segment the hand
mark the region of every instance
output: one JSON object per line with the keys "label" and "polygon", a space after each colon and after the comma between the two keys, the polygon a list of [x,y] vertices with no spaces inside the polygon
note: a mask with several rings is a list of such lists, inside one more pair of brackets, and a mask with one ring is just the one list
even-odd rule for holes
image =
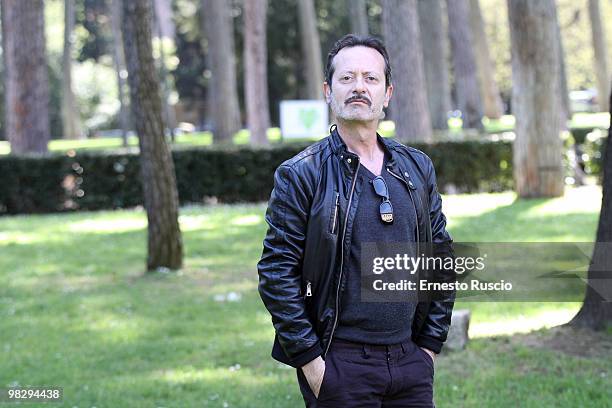
{"label": "hand", "polygon": [[428,354],[429,354],[432,360],[432,362],[435,362],[435,353],[432,351],[426,348],[422,347],[419,347]]}
{"label": "hand", "polygon": [[320,356],[305,365],[301,368],[305,376],[308,383],[316,398],[318,398],[325,370],[325,361]]}

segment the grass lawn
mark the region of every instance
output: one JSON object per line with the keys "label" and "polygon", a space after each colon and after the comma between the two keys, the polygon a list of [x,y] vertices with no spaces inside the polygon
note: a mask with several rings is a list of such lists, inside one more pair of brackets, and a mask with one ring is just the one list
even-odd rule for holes
{"label": "grass lawn", "polygon": [[[80,140],[74,140],[56,139],[49,142],[49,149],[52,153],[67,152],[72,150],[79,151],[119,150],[123,149],[121,137],[106,137]],[[608,112],[600,113],[577,113],[573,115],[569,127],[599,127],[603,129],[609,127],[610,118]],[[211,132],[195,132],[177,135],[173,148],[185,148],[193,146],[207,146],[212,145],[213,138]],[[514,116],[510,115],[505,115],[498,119],[482,119],[486,133],[496,133],[513,131],[515,121]],[[449,134],[443,137],[454,139],[462,133],[462,118],[449,118]],[[235,134],[233,141],[237,145],[247,145],[249,141],[249,129],[243,129]],[[379,132],[385,136],[393,136],[396,132],[392,121],[382,121],[379,127]],[[269,140],[273,143],[281,142],[281,133],[279,127],[269,128],[267,133]],[[7,155],[10,151],[10,144],[6,141],[0,141],[0,155]],[[138,140],[136,136],[130,136],[127,141],[130,149],[138,147]],[[327,135],[323,134],[318,137],[290,140],[302,142],[311,142]]]}
{"label": "grass lawn", "polygon": [[[64,402],[53,406],[78,407],[303,407],[293,370],[275,362],[269,357],[273,335],[271,320],[256,291],[257,277],[255,265],[261,255],[265,204],[181,208],[181,220],[186,256],[184,269],[177,273],[159,272],[144,276],[146,218],[142,210],[129,210],[58,215],[1,217],[0,225],[0,386],[63,386]],[[604,407],[611,402],[612,333],[597,335],[545,328],[568,321],[578,308],[578,303],[463,303],[473,311],[468,350],[460,353],[441,354],[436,361],[436,402],[439,407]],[[455,241],[591,241],[594,237],[601,196],[599,188],[569,189],[564,198],[515,201],[514,193],[444,196],[444,206]]]}

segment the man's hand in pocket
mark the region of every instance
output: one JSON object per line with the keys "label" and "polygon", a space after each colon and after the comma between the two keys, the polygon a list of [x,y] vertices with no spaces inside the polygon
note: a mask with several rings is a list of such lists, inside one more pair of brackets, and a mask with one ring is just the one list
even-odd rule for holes
{"label": "man's hand in pocket", "polygon": [[310,387],[314,394],[316,398],[318,398],[325,370],[325,361],[320,356],[305,365],[301,368]]}
{"label": "man's hand in pocket", "polygon": [[421,347],[421,349],[427,353],[431,358],[432,362],[435,362],[435,353],[432,351],[424,347]]}

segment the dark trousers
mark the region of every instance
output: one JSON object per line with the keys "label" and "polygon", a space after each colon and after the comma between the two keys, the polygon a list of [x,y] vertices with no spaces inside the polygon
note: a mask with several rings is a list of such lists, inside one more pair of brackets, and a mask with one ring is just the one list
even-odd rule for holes
{"label": "dark trousers", "polygon": [[386,346],[361,344],[334,339],[325,359],[326,367],[318,398],[313,393],[301,369],[296,369],[300,389],[307,407],[357,408],[424,407],[435,407],[433,400],[433,386],[434,368],[432,357],[410,340],[404,343]]}

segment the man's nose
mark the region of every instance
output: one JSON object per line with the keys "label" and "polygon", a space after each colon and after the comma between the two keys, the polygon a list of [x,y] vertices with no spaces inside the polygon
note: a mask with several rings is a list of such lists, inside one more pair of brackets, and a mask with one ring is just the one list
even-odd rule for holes
{"label": "man's nose", "polygon": [[365,83],[364,79],[360,76],[357,76],[356,79],[355,83],[354,92],[361,94],[361,93],[365,93],[366,89],[365,87]]}

